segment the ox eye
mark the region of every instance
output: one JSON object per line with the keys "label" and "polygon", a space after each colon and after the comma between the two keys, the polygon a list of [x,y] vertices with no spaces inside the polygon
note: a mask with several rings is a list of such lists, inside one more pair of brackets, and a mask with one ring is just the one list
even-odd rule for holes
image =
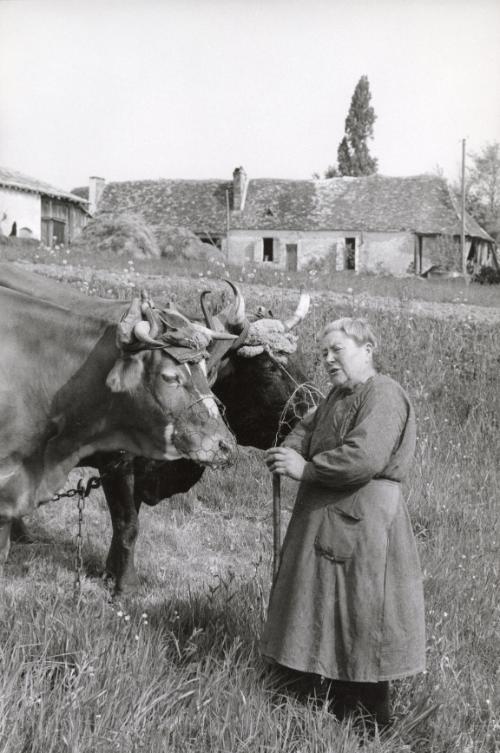
{"label": "ox eye", "polygon": [[180,383],[180,378],[178,374],[166,372],[162,372],[161,374],[161,378],[170,386],[178,386]]}

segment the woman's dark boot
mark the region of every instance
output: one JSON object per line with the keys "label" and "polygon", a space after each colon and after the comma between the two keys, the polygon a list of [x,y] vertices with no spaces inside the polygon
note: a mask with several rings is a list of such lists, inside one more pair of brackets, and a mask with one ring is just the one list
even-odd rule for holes
{"label": "woman's dark boot", "polygon": [[331,709],[339,719],[343,719],[346,715],[364,711],[370,714],[379,726],[388,726],[391,722],[391,716],[390,689],[389,682],[368,683],[362,682],[333,681],[329,693]]}
{"label": "woman's dark boot", "polygon": [[344,719],[347,715],[355,713],[359,703],[359,693],[360,683],[345,681],[335,680],[331,682],[328,691],[328,697],[331,710],[339,720]]}
{"label": "woman's dark boot", "polygon": [[391,722],[392,716],[392,712],[390,696],[390,686],[388,681],[374,683],[360,683],[360,689],[359,698],[360,702],[373,717],[379,726],[388,726]]}

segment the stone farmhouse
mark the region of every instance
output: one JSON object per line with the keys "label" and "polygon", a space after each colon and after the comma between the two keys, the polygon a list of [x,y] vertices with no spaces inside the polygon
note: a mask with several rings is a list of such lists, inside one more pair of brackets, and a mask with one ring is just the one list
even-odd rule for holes
{"label": "stone farmhouse", "polygon": [[[232,180],[153,180],[106,183],[100,178],[91,179],[89,198],[91,213],[129,213],[141,216],[154,229],[163,225],[187,227],[204,241],[216,244],[231,264],[270,263],[282,269],[295,270],[329,256],[336,270],[353,270],[403,275],[410,271],[420,274],[437,263],[444,243],[459,244],[461,228],[460,213],[445,180],[437,176],[390,177],[378,176],[316,180],[250,179],[241,166],[234,170]],[[467,216],[465,230],[468,257],[476,266],[496,264],[493,240],[472,217]]]}
{"label": "stone farmhouse", "polygon": [[41,240],[47,246],[70,243],[79,233],[89,218],[88,202],[83,198],[16,171],[0,167],[0,233]]}

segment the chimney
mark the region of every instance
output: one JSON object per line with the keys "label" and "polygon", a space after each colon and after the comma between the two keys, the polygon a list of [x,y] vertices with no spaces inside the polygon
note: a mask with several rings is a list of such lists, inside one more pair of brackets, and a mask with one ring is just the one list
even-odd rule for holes
{"label": "chimney", "polygon": [[100,177],[92,176],[89,179],[89,211],[92,216],[96,213],[101,196],[104,189],[105,183],[105,179]]}
{"label": "chimney", "polygon": [[247,176],[243,167],[237,167],[233,172],[233,210],[238,211],[242,211],[244,207],[247,187]]}

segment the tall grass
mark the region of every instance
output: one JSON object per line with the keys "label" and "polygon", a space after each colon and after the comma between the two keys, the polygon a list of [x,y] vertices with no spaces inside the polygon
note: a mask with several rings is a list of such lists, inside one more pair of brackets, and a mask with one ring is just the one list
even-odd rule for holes
{"label": "tall grass", "polygon": [[[71,503],[54,503],[42,509],[31,522],[41,540],[30,546],[14,545],[0,596],[0,753],[81,753],[117,751],[252,753],[285,751],[289,753],[403,753],[492,753],[497,750],[500,730],[498,699],[498,513],[500,438],[499,340],[495,328],[464,321],[421,319],[408,313],[403,302],[397,312],[365,310],[356,294],[342,307],[320,301],[303,323],[299,336],[310,376],[322,390],[327,386],[314,345],[318,330],[329,318],[345,314],[367,315],[381,339],[381,368],[404,384],[416,408],[419,435],[416,458],[405,489],[425,576],[428,672],[394,684],[396,724],[381,736],[360,719],[338,722],[322,703],[302,703],[290,695],[260,657],[257,649],[269,591],[272,540],[270,479],[257,450],[241,449],[234,472],[208,472],[191,492],[140,513],[142,529],[138,549],[138,569],[143,585],[138,595],[114,604],[99,577],[111,532],[102,494],[95,491],[86,507],[83,550],[86,570],[79,606],[72,604],[74,545],[77,510]],[[270,288],[265,304],[278,312],[289,304],[280,288]],[[295,484],[283,483],[284,525],[293,502]],[[194,305],[197,295],[183,286],[181,295]],[[250,310],[263,299],[247,295]]]}

